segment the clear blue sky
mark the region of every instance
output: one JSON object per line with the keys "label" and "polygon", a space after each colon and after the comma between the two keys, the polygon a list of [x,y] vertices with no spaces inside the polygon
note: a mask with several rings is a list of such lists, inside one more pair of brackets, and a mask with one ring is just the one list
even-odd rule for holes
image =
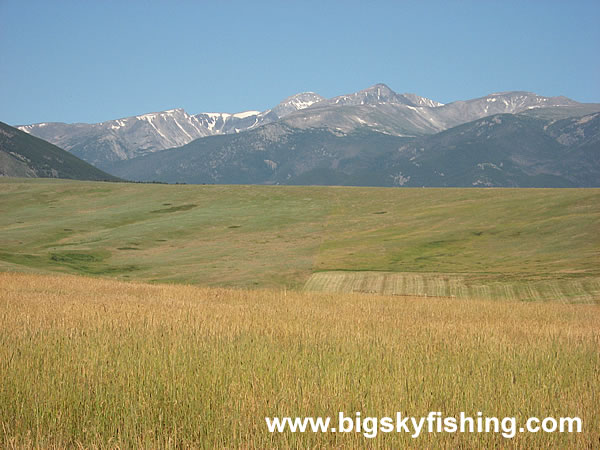
{"label": "clear blue sky", "polygon": [[600,102],[600,1],[590,1],[366,1],[212,1],[58,0],[54,1],[0,0],[0,120],[13,125],[47,121],[94,122],[179,107],[191,113],[216,111],[229,112],[269,108],[288,96],[301,91],[314,91],[327,97],[353,92],[382,81],[398,92],[413,92],[445,103],[508,90],[529,90],[545,96],[565,95],[582,102]]}

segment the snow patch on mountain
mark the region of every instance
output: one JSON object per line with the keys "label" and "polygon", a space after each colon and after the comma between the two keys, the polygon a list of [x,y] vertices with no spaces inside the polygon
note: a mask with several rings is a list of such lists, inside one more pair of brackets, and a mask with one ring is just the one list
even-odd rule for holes
{"label": "snow patch on mountain", "polygon": [[428,98],[422,97],[413,93],[405,93],[401,95],[409,100],[414,106],[428,107],[433,108],[439,107],[445,104],[430,99]]}
{"label": "snow patch on mountain", "polygon": [[232,115],[233,117],[243,119],[248,117],[255,116],[260,114],[260,111],[249,110],[251,111],[247,111],[236,113]]}

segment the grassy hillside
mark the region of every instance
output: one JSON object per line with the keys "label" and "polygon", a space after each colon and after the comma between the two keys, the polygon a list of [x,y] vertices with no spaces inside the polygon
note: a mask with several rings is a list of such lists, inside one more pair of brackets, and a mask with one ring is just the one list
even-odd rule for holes
{"label": "grassy hillside", "polygon": [[[0,448],[407,448],[596,448],[600,435],[599,401],[599,308],[594,305],[567,305],[556,303],[490,302],[472,300],[404,298],[353,294],[325,294],[138,284],[69,276],[43,276],[0,273]],[[518,428],[530,417],[580,417],[584,423],[582,433],[516,433],[512,439],[497,433],[423,433],[415,440],[406,433],[381,433],[370,439],[362,433],[268,433],[264,417],[283,416],[337,417],[339,410],[352,417],[359,411],[363,418],[402,415],[421,417],[434,410],[452,418],[461,414],[516,418]]]}
{"label": "grassy hillside", "polygon": [[116,181],[120,179],[102,171],[64,150],[50,143],[19,130],[4,123],[0,122],[0,176],[17,177],[30,177],[75,179],[82,180],[101,180]]}
{"label": "grassy hillside", "polygon": [[[53,180],[28,180],[0,179],[0,270],[79,273],[126,279],[242,287],[274,287],[302,288],[313,273],[343,271],[437,274],[461,278],[469,285],[485,286],[504,282],[513,284],[517,293],[540,281],[571,283],[562,293],[575,302],[578,297],[598,300],[597,281],[600,276],[600,190],[492,189],[417,189],[249,186],[192,186],[97,183]],[[410,290],[393,293],[419,294]]]}

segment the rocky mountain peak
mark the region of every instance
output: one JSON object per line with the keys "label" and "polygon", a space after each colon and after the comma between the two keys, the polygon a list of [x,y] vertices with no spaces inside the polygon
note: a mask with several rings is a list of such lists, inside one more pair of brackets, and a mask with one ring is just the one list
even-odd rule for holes
{"label": "rocky mountain peak", "polygon": [[444,104],[418,95],[413,93],[405,93],[401,95],[409,101],[416,107],[436,107],[443,106]]}
{"label": "rocky mountain peak", "polygon": [[366,89],[350,94],[334,97],[326,102],[330,104],[343,105],[373,105],[385,103],[400,104],[410,104],[410,102],[401,95],[398,94],[386,85],[382,83],[379,83]]}
{"label": "rocky mountain peak", "polygon": [[307,108],[326,99],[325,98],[313,92],[305,92],[293,95],[285,99],[272,109],[271,111],[276,114],[279,119],[293,112]]}

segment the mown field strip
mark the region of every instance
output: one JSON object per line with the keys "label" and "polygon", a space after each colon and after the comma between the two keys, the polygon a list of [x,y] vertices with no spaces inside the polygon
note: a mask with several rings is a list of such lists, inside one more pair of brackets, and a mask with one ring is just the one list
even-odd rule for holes
{"label": "mown field strip", "polygon": [[371,293],[392,295],[463,298],[474,298],[486,300],[539,301],[554,301],[570,303],[600,303],[600,278],[546,280],[532,281],[512,280],[502,281],[477,279],[477,275],[457,274],[412,273],[332,271],[313,274],[304,286],[305,291],[337,293]]}

